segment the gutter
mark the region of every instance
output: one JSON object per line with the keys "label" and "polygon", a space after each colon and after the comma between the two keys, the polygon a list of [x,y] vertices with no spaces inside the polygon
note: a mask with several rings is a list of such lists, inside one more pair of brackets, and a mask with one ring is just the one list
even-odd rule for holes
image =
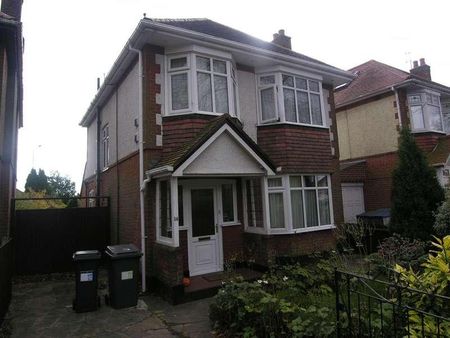
{"label": "gutter", "polygon": [[138,65],[138,72],[139,110],[138,116],[139,126],[139,182],[140,202],[141,248],[142,253],[141,262],[141,281],[142,293],[146,292],[146,245],[145,222],[145,189],[147,180],[144,180],[144,158],[143,135],[143,64],[142,51],[134,48],[129,44],[128,49],[132,52],[138,53],[139,58]]}

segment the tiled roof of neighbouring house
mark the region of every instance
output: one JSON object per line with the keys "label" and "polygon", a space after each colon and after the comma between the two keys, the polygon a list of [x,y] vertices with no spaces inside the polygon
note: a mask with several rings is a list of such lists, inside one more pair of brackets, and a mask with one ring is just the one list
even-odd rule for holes
{"label": "tiled roof of neighbouring house", "polygon": [[254,47],[295,57],[307,61],[327,66],[332,68],[339,69],[315,59],[269,42],[259,39],[240,31],[205,18],[197,19],[157,19],[147,19],[155,22],[160,23],[212,36],[248,45]]}
{"label": "tiled roof of neighbouring house", "polygon": [[348,70],[358,77],[347,84],[335,90],[335,101],[337,106],[340,106],[346,103],[368,95],[402,82],[410,78],[410,73],[401,70],[374,60],[372,60]]}
{"label": "tiled roof of neighbouring house", "polygon": [[438,143],[434,149],[430,152],[427,154],[428,162],[432,165],[437,165],[446,163],[446,162],[450,155],[450,135],[448,135],[448,136],[440,138]]}
{"label": "tiled roof of neighbouring house", "polygon": [[253,140],[245,133],[237,120],[228,114],[223,114],[223,115],[212,120],[190,141],[185,143],[183,146],[167,154],[163,155],[163,158],[152,168],[156,168],[166,166],[171,166],[175,169],[179,166],[186,160],[204,143],[217,131],[225,124],[228,124],[258,155],[269,167],[275,170],[275,166],[269,158]]}

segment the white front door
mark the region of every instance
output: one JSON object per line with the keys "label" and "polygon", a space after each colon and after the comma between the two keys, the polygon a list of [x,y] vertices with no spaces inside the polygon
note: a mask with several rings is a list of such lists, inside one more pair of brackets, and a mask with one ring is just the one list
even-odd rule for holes
{"label": "white front door", "polygon": [[344,215],[344,221],[347,223],[356,223],[357,221],[356,216],[364,212],[365,211],[364,200],[364,193],[362,184],[342,184],[342,192]]}
{"label": "white front door", "polygon": [[220,271],[222,270],[222,263],[221,238],[220,227],[218,226],[217,197],[217,187],[205,185],[206,186],[197,186],[187,187],[186,192],[187,201],[186,205],[189,209],[190,222],[191,226],[188,232],[188,245],[189,267],[190,275],[192,276]]}

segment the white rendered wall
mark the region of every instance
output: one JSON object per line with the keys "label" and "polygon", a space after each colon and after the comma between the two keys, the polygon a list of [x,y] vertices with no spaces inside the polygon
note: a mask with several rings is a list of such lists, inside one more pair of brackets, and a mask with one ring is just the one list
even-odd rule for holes
{"label": "white rendered wall", "polygon": [[238,70],[237,72],[239,92],[240,119],[243,124],[243,129],[256,143],[257,139],[257,103],[256,90],[255,75],[254,73],[242,71]]}

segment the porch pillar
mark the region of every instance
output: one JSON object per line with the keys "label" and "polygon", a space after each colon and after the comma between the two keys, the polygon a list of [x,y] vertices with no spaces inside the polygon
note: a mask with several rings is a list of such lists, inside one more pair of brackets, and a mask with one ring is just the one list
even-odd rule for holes
{"label": "porch pillar", "polygon": [[170,180],[171,202],[172,227],[173,245],[175,247],[179,247],[179,231],[178,198],[178,178],[176,177],[171,176]]}

